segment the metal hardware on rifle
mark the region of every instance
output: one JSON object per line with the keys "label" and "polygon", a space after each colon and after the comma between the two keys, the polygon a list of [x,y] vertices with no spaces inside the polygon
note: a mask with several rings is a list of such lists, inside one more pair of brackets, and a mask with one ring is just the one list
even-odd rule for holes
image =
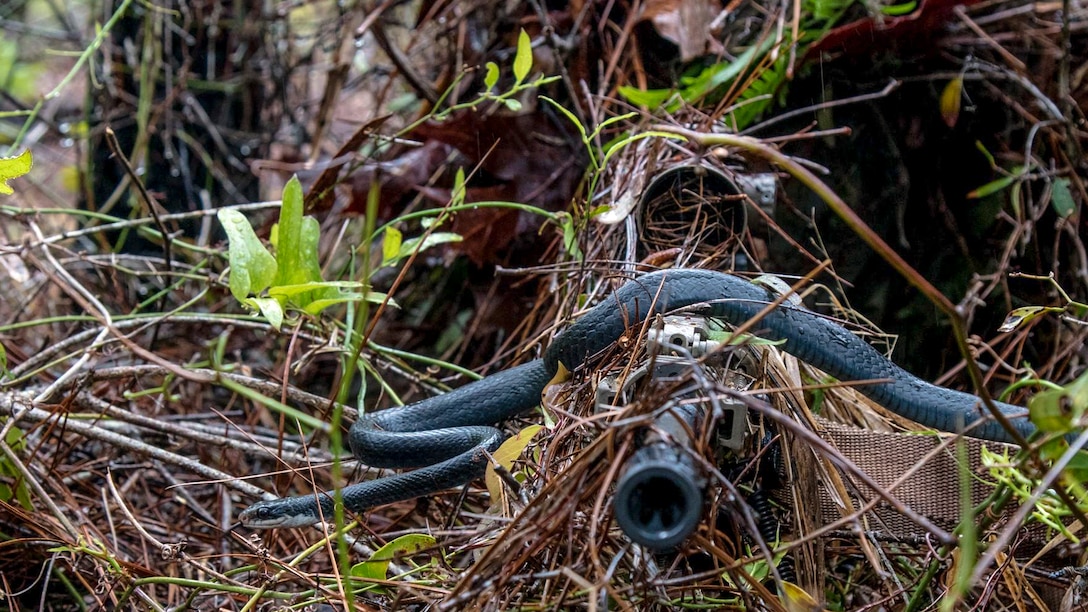
{"label": "metal hardware on rifle", "polygon": [[773,217],[777,198],[777,178],[775,174],[771,173],[739,174],[734,175],[734,180],[743,193],[749,197],[757,206]]}
{"label": "metal hardware on rifle", "polygon": [[[689,451],[690,438],[683,443],[676,439],[659,438],[644,445],[628,460],[623,473],[617,484],[614,500],[614,511],[617,522],[626,535],[634,541],[654,550],[665,551],[676,547],[693,532],[702,518],[706,478]],[[665,413],[655,424],[659,426],[670,420],[694,428],[698,421],[695,407],[686,406]],[[677,430],[683,431],[686,427],[680,426]]]}
{"label": "metal hardware on rifle", "polygon": [[[667,551],[681,544],[695,529],[703,516],[704,496],[707,479],[696,459],[692,434],[704,430],[706,416],[711,415],[719,422],[717,444],[735,450],[742,448],[747,428],[746,406],[742,402],[706,395],[710,390],[696,384],[689,391],[673,396],[659,409],[660,414],[646,433],[640,448],[628,459],[617,485],[613,505],[617,522],[626,535],[636,542],[656,551]],[[651,328],[647,335],[648,359],[623,380],[622,388],[618,376],[608,376],[597,385],[597,410],[605,410],[632,402],[640,382],[647,378],[656,382],[679,381],[689,376],[696,358],[704,357],[721,349],[721,343],[712,339],[706,318],[697,316],[678,315],[664,317],[662,325]],[[725,372],[726,380],[720,380],[724,369],[714,367],[715,382],[735,386],[747,386],[747,379],[735,372]]]}

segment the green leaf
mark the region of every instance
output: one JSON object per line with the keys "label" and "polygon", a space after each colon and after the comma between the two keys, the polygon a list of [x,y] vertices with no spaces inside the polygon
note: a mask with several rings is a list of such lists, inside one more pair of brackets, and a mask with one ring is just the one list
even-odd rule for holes
{"label": "green leaf", "polygon": [[963,79],[958,77],[948,82],[943,90],[939,100],[939,108],[942,117],[947,126],[951,128],[956,125],[960,113],[963,87]]}
{"label": "green leaf", "polygon": [[256,236],[249,222],[241,212],[233,209],[220,209],[217,213],[217,217],[223,226],[228,238],[229,246],[228,257],[230,264],[229,284],[232,295],[240,302],[245,300],[250,294],[259,294],[273,284],[276,278],[277,262]]}
{"label": "green leaf", "polygon": [[[320,224],[313,216],[304,216],[302,222],[302,230],[300,240],[300,245],[305,256],[303,261],[304,271],[303,276],[307,282],[320,284],[323,280],[319,257],[320,235],[321,231]],[[317,299],[336,297],[338,291],[334,288],[317,288],[314,293],[307,298],[307,302]]]}
{"label": "green leaf", "polygon": [[1028,403],[1030,419],[1040,430],[1048,432],[1064,433],[1080,426],[1079,420],[1088,410],[1088,373],[1085,373],[1064,388],[1042,391],[1031,398]]}
{"label": "green leaf", "polygon": [[401,246],[397,256],[398,260],[407,257],[417,250],[421,252],[441,244],[462,242],[463,238],[460,234],[449,232],[433,232],[424,236],[413,238],[405,241]]}
{"label": "green leaf", "polygon": [[26,439],[23,430],[17,427],[11,427],[8,431],[5,440],[6,444],[13,450],[19,452],[23,451],[26,446]]}
{"label": "green leaf", "polygon": [[632,111],[630,112],[608,118],[598,124],[594,132],[595,137],[601,133],[606,128],[612,125],[638,116],[637,112]]}
{"label": "green leaf", "polygon": [[719,87],[733,80],[747,68],[753,65],[756,57],[765,53],[773,42],[773,37],[768,37],[764,44],[754,45],[731,62],[722,62],[714,64],[708,67],[695,77],[680,80],[686,85],[681,91],[681,96],[685,101],[694,102],[699,100]]}
{"label": "green leaf", "polygon": [[610,206],[606,205],[599,205],[594,208],[590,210],[587,216],[591,219],[599,216],[611,210]]}
{"label": "green leaf", "polygon": [[[792,54],[784,51],[792,45],[785,38],[778,48],[777,58],[772,62],[759,61],[753,66],[751,75],[744,78],[745,86],[740,92],[730,112],[736,128],[742,130],[756,122],[775,104],[785,105],[785,95],[787,88],[789,70],[793,67]],[[816,113],[818,122],[833,123],[829,109],[822,109]]]}
{"label": "green leaf", "polygon": [[15,192],[7,183],[8,180],[20,177],[28,173],[33,164],[33,158],[30,149],[26,149],[23,153],[15,157],[7,158],[0,157],[0,194],[10,195]]}
{"label": "green leaf", "polygon": [[396,308],[400,308],[395,300],[383,292],[372,291],[368,291],[365,296],[364,300],[375,304],[379,304],[384,302]]}
{"label": "green leaf", "polygon": [[811,11],[813,17],[818,21],[822,21],[831,20],[840,17],[844,10],[854,3],[850,0],[811,0],[813,1],[804,3],[804,10]]}
{"label": "green leaf", "polygon": [[253,297],[244,300],[244,304],[259,311],[262,315],[276,331],[280,331],[284,320],[284,313],[283,306],[277,299],[269,297]]}
{"label": "green leaf", "polygon": [[528,75],[533,63],[531,40],[528,34],[523,30],[521,30],[518,41],[517,50],[514,60],[513,67],[513,71],[517,84],[520,84]]}
{"label": "green leaf", "polygon": [[[28,485],[21,472],[5,457],[0,456],[0,474],[9,477],[18,483],[14,491],[7,484],[0,484],[0,500],[9,503],[16,498],[22,507],[29,512],[33,510]],[[26,446],[25,432],[17,427],[13,427],[8,430],[5,441],[10,448],[17,452],[22,452]]]}
{"label": "green leaf", "polygon": [[564,249],[575,259],[580,261],[583,257],[583,253],[580,250],[578,243],[579,234],[576,227],[573,215],[563,212],[555,214],[554,222],[558,224],[562,230],[563,236]]}
{"label": "green leaf", "polygon": [[967,194],[967,197],[971,199],[979,199],[1000,192],[1018,180],[1024,167],[1018,167],[1015,171],[1008,175],[985,184]]}
{"label": "green leaf", "polygon": [[786,340],[775,340],[750,334],[736,334],[730,331],[710,331],[709,334],[711,339],[723,341],[729,346],[780,346],[786,343]]}
{"label": "green leaf", "polygon": [[1066,178],[1058,178],[1053,185],[1051,205],[1060,217],[1066,218],[1073,214],[1076,208],[1075,202],[1069,187],[1070,181]]}
{"label": "green leaf", "polygon": [[1053,312],[1060,313],[1066,310],[1060,307],[1027,306],[1014,309],[1009,312],[1002,324],[998,329],[999,332],[1011,332],[1041,315]]}
{"label": "green leaf", "polygon": [[311,281],[313,282],[302,283],[294,285],[280,285],[274,286],[268,289],[268,293],[269,297],[286,298],[294,297],[298,295],[316,290],[332,289],[337,290],[341,288],[346,289],[360,289],[365,285],[355,281]]}
{"label": "green leaf", "polygon": [[407,534],[397,538],[375,551],[369,560],[353,565],[350,572],[353,577],[379,581],[386,580],[390,563],[400,556],[411,555],[436,547],[436,541],[434,537],[426,534]]}
{"label": "green leaf", "polygon": [[[537,424],[526,427],[510,438],[504,441],[492,456],[503,468],[510,470],[515,460],[520,457],[533,438],[544,426]],[[489,465],[485,475],[485,482],[491,498],[491,505],[493,509],[501,507],[503,488],[501,480],[495,470],[493,465]]]}
{"label": "green leaf", "polygon": [[300,284],[314,279],[308,278],[308,272],[316,262],[317,252],[304,252],[302,241],[303,223],[303,197],[301,185],[296,176],[293,176],[284,187],[279,219],[276,247],[276,257],[278,264],[275,285]]}
{"label": "green leaf", "polygon": [[494,88],[498,81],[500,73],[499,72],[499,67],[493,62],[486,62],[486,72],[484,82],[486,91],[489,91]]}
{"label": "green leaf", "polygon": [[1028,401],[1028,413],[1033,424],[1043,431],[1065,432],[1070,428],[1072,414],[1062,408],[1065,395],[1065,389],[1044,391],[1037,393]]}
{"label": "green leaf", "polygon": [[0,343],[0,379],[8,373],[7,364],[7,354],[5,349],[3,343]]}
{"label": "green leaf", "polygon": [[[1070,479],[1078,483],[1082,483],[1088,480],[1088,453],[1082,451],[1076,453],[1072,459],[1068,462],[1063,470],[1063,479]],[[1058,452],[1054,453],[1053,461],[1057,461],[1065,452],[1068,448],[1068,445],[1063,445],[1058,447]],[[1052,527],[1058,530],[1063,530],[1064,526],[1061,521],[1054,521]],[[1070,541],[1076,541],[1070,537]],[[1061,509],[1065,506],[1059,506]]]}
{"label": "green leaf", "polygon": [[572,252],[577,249],[577,241],[578,235],[574,225],[572,216],[564,215],[561,225],[563,233],[564,247],[568,252]]}
{"label": "green leaf", "polygon": [[398,258],[401,248],[403,240],[403,234],[397,229],[390,226],[385,229],[383,237],[382,246],[383,260],[382,265],[387,266],[392,265]]}
{"label": "green leaf", "polygon": [[387,229],[383,240],[383,266],[393,266],[416,252],[422,252],[440,244],[460,242],[464,239],[460,234],[449,232],[435,232],[403,241],[401,232],[391,227]]}
{"label": "green leaf", "polygon": [[451,206],[460,206],[464,204],[466,193],[464,168],[459,166],[455,174],[454,183],[451,193]]}
{"label": "green leaf", "polygon": [[786,602],[786,609],[791,610],[814,610],[822,608],[818,600],[811,595],[801,587],[790,582],[786,581],[781,581],[784,598]]}
{"label": "green leaf", "polygon": [[[340,294],[339,297],[318,299],[311,302],[303,309],[305,313],[315,316],[325,309],[338,304],[364,300],[373,303],[382,303],[385,294],[376,292],[370,292],[366,294],[354,292]],[[396,308],[400,307],[391,297],[386,303],[390,306]]]}
{"label": "green leaf", "polygon": [[599,166],[604,167],[612,157],[625,147],[636,142],[649,138],[658,138],[686,142],[686,138],[677,134],[667,132],[650,130],[626,137],[619,140],[608,143],[608,145],[602,148],[604,155]]}
{"label": "green leaf", "polygon": [[910,14],[916,9],[918,4],[917,1],[911,0],[913,1],[887,6],[881,7],[881,12],[886,15],[891,16],[900,16]]}
{"label": "green leaf", "polygon": [[975,145],[976,149],[980,151],[984,156],[987,160],[991,168],[997,169],[997,167],[995,159],[991,153],[986,148],[981,141],[976,140]]}
{"label": "green leaf", "polygon": [[522,105],[520,101],[510,98],[504,98],[502,101],[505,106],[512,112],[517,112],[522,109]]}
{"label": "green leaf", "polygon": [[643,90],[629,86],[620,86],[618,89],[619,94],[633,104],[637,106],[645,107],[652,111],[657,109],[661,106],[673,96],[675,91],[671,89],[659,89]]}

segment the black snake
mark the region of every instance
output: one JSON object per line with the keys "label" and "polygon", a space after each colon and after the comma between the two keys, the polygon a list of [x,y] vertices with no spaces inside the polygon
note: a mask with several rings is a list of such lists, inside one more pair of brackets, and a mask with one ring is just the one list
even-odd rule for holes
{"label": "black snake", "polygon": [[[421,469],[351,485],[341,490],[345,510],[357,513],[374,506],[417,497],[468,482],[483,475],[488,461],[481,448],[494,453],[506,436],[492,425],[538,406],[543,389],[563,365],[570,372],[614,342],[627,330],[655,314],[704,303],[706,314],[738,326],[750,320],[775,298],[767,289],[735,276],[707,270],[678,269],[650,273],[629,281],[563,331],[545,351],[543,358],[492,375],[448,393],[401,407],[367,414],[353,425],[348,439],[353,453],[362,463],[375,467]],[[895,413],[926,426],[952,433],[988,414],[977,396],[929,384],[899,367],[845,328],[803,308],[783,304],[764,316],[751,331],[762,337],[783,342],[781,349],[843,381],[886,380],[856,386],[863,394]],[[252,528],[297,527],[332,518],[334,499],[330,492],[258,502],[241,513],[240,523]],[[1011,441],[1007,431],[991,419],[969,430],[971,436],[998,441]],[[1035,432],[1021,407],[995,402],[1024,436]]]}

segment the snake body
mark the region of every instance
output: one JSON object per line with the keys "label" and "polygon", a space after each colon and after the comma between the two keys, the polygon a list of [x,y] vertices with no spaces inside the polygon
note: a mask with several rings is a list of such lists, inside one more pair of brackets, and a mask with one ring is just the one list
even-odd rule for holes
{"label": "snake body", "polygon": [[[350,513],[464,484],[483,475],[488,461],[483,449],[494,453],[506,436],[493,424],[538,406],[542,391],[563,365],[569,372],[609,346],[626,331],[653,315],[694,305],[705,305],[705,314],[738,326],[752,319],[774,298],[767,289],[735,276],[708,270],[680,269],[648,273],[626,283],[563,331],[545,351],[543,358],[491,375],[451,392],[397,408],[371,413],[357,421],[350,430],[349,443],[353,453],[362,463],[376,467],[421,469],[351,485],[341,490],[344,507]],[[887,380],[856,386],[863,394],[895,413],[928,427],[954,433],[988,414],[977,396],[929,384],[899,367],[848,330],[804,308],[783,304],[766,314],[751,331],[762,337],[783,342],[781,349],[843,381]],[[252,528],[293,527],[309,525],[333,516],[334,501],[330,492],[258,502],[241,513],[240,523]],[[1022,407],[994,402],[1025,437],[1035,432]],[[968,431],[970,436],[997,441],[1011,442],[1008,432],[991,419]]]}

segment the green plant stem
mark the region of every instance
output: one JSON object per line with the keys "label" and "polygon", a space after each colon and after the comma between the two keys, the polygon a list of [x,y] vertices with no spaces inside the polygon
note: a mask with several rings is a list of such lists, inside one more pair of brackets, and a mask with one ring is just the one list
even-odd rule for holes
{"label": "green plant stem", "polygon": [[[982,502],[970,510],[954,533],[958,536],[962,534],[961,528],[964,523],[979,521],[972,529],[977,533],[987,529],[1001,513],[1003,509],[1013,497],[1012,489],[1004,485],[1000,485]],[[936,578],[946,559],[953,549],[953,545],[943,545],[938,554],[928,566],[916,585],[915,589],[903,612],[912,612],[924,604],[923,600],[930,584]]]}
{"label": "green plant stem", "polygon": [[473,380],[478,380],[482,378],[479,374],[471,370],[443,360],[427,356],[380,345],[372,341],[368,341],[368,347],[377,353],[423,364],[427,366],[437,366],[443,369],[458,373]]}
{"label": "green plant stem", "polygon": [[[295,408],[266,396],[227,377],[217,376],[215,382],[222,387],[256,403],[264,405],[274,411],[296,420],[303,424],[316,430],[329,433],[332,437],[337,429],[325,423],[321,420]],[[334,462],[334,469],[337,464]]]}
{"label": "green plant stem", "polygon": [[1020,272],[1014,272],[1009,274],[1009,278],[1023,278],[1040,281],[1046,281],[1057,291],[1065,302],[1065,306],[1056,310],[1073,311],[1074,315],[1082,317],[1088,314],[1088,303],[1077,302],[1071,298],[1061,285],[1054,277],[1052,272],[1046,276],[1029,274]]}
{"label": "green plant stem", "polygon": [[[136,587],[144,585],[169,585],[188,588],[212,590],[250,596],[258,592],[258,588],[197,580],[165,576],[153,576],[155,577],[142,578],[134,580],[132,586]],[[290,599],[300,597],[300,593],[283,593],[275,591],[262,591],[261,596],[277,599]]]}
{"label": "green plant stem", "polygon": [[[357,374],[359,361],[366,342],[365,334],[370,313],[370,302],[363,299],[355,310],[348,345],[350,352],[342,367],[341,378],[332,415],[332,434],[329,440],[335,449],[342,448],[341,424],[343,417],[343,406],[346,401],[352,382]],[[374,177],[374,183],[368,194],[363,233],[364,239],[359,260],[360,264],[358,276],[365,285],[364,293],[370,290],[371,253],[379,201],[378,177]],[[346,541],[339,539],[336,553],[338,570],[342,576],[350,576],[350,556]],[[334,508],[335,524],[339,530],[344,521],[344,513],[341,488],[337,488],[334,494],[335,504]],[[335,482],[340,482],[341,467],[340,454],[336,451],[332,467],[332,475]],[[354,610],[354,600],[350,592],[344,592],[344,599],[350,612]],[[362,378],[361,395],[365,394],[365,374]],[[362,418],[364,410],[360,405],[358,415]],[[338,582],[342,590],[344,582],[341,578]]]}
{"label": "green plant stem", "polygon": [[[38,210],[0,205],[0,213],[15,217],[49,214],[84,216],[110,222],[106,224],[62,232],[31,243],[31,247],[47,244],[53,244],[61,241],[113,230],[123,230],[130,227],[136,227],[147,238],[163,240],[161,233],[152,228],[142,227],[156,222],[150,217],[131,219],[122,219],[118,217],[98,212],[66,209],[42,209]],[[280,201],[257,202],[213,209],[160,215],[160,221],[170,221],[216,215],[220,209],[227,208],[240,211],[260,210],[279,207]],[[175,238],[172,243],[189,251],[211,256],[223,257],[222,249],[203,247]]]}
{"label": "green plant stem", "polygon": [[[250,600],[244,605],[240,612],[250,612],[258,605],[265,594],[269,592],[269,585],[273,584],[288,570],[295,570],[299,564],[319,550],[325,547],[332,537],[342,541],[344,534],[359,525],[355,521],[336,529],[330,534],[311,545],[297,555],[273,576],[266,580],[265,584],[252,593]],[[350,602],[350,596],[344,600]]]}
{"label": "green plant stem", "polygon": [[422,210],[404,214],[376,228],[373,233],[367,233],[364,229],[364,235],[371,237],[364,246],[368,246],[372,240],[383,233],[387,228],[399,223],[413,219],[431,217],[467,210],[474,210],[480,208],[508,208],[539,215],[550,221],[558,223],[558,215],[541,208],[530,205],[513,202],[493,201],[483,201],[431,209]]}
{"label": "green plant stem", "polygon": [[97,32],[95,37],[79,56],[76,62],[71,69],[55,88],[42,97],[34,106],[16,137],[8,149],[9,153],[17,150],[46,102],[60,95],[61,91],[71,82],[90,58],[100,47],[112,29],[126,13],[133,0],[124,0],[106,23]]}

